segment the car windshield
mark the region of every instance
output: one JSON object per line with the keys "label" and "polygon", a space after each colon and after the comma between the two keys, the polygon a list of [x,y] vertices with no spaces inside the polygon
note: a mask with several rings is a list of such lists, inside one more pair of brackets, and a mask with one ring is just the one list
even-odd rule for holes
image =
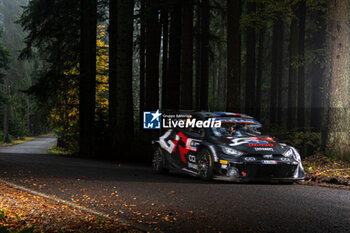
{"label": "car windshield", "polygon": [[212,130],[213,134],[218,137],[239,137],[260,136],[261,134],[261,130],[262,126],[259,124],[239,123],[226,122],[222,122],[221,127],[213,127]]}

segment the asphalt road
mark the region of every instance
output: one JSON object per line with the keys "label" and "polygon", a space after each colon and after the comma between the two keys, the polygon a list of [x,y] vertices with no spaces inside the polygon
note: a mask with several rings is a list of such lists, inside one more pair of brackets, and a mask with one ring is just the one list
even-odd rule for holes
{"label": "asphalt road", "polygon": [[19,144],[12,146],[0,147],[0,153],[16,153],[37,154],[47,154],[48,149],[49,149],[54,145],[56,144],[56,137],[52,136],[48,136],[50,137],[44,137],[36,139],[35,140],[24,143]]}
{"label": "asphalt road", "polygon": [[46,150],[55,138],[40,139],[17,146],[11,152],[0,150],[0,178],[41,192],[74,202],[80,205],[106,213],[110,215],[136,222],[146,227],[167,232],[281,232],[350,232],[350,191],[302,185],[258,184],[235,184],[223,182],[203,182],[198,178],[177,174],[157,175],[152,173],[150,167],[135,165],[118,164],[104,161],[97,161],[51,155],[31,153],[33,148]]}

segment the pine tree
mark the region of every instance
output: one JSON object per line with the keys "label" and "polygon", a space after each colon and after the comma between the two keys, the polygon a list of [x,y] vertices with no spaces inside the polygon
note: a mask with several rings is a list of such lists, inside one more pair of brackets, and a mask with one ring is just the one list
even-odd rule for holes
{"label": "pine tree", "polygon": [[171,8],[170,19],[169,45],[169,59],[167,76],[166,81],[166,98],[162,106],[167,109],[179,109],[180,99],[180,80],[181,58],[181,32],[182,34],[181,25],[181,2],[178,0],[172,2]]}
{"label": "pine tree", "polygon": [[[0,103],[3,104],[3,112],[4,110],[3,117],[3,134],[4,136],[3,141],[5,142],[9,142],[9,108],[7,99],[4,95],[8,94],[8,78],[6,74],[6,72],[9,68],[9,61],[10,63],[9,57],[9,53],[7,49],[5,47],[0,40],[0,81],[3,81],[3,93],[0,93]],[[2,39],[2,31],[0,31],[0,39]]]}
{"label": "pine tree", "polygon": [[299,52],[298,48],[299,30],[298,23],[298,19],[295,17],[293,17],[292,20],[290,27],[290,33],[289,56],[289,66],[288,89],[288,99],[287,120],[287,124],[288,128],[292,128],[296,127],[296,119],[297,97],[297,87],[298,71],[297,64]]}
{"label": "pine tree", "polygon": [[145,18],[146,28],[146,64],[145,95],[145,103],[144,110],[154,110],[159,108],[159,92],[154,90],[158,90],[159,84],[159,61],[160,53],[161,31],[161,25],[159,19],[160,0],[146,0]]}
{"label": "pine tree", "polygon": [[81,0],[80,3],[81,19],[80,23],[81,28],[80,45],[80,69],[79,110],[80,116],[79,123],[80,121],[79,134],[80,137],[79,144],[80,155],[91,157],[95,155],[95,106],[96,98],[95,100],[96,84],[96,44],[97,22],[97,0]]}
{"label": "pine tree", "polygon": [[193,0],[182,0],[182,28],[181,51],[181,75],[180,86],[181,84],[180,91],[181,95],[180,102],[180,109],[192,109],[193,85],[193,11],[194,9]]}
{"label": "pine tree", "polygon": [[210,34],[209,32],[210,15],[209,0],[202,0],[201,3],[201,15],[200,19],[201,23],[200,46],[201,53],[200,60],[200,110],[208,110],[208,105],[209,73],[209,38]]}
{"label": "pine tree", "polygon": [[241,92],[240,82],[241,76],[241,39],[240,26],[241,4],[241,0],[234,1],[227,1],[227,64],[227,103],[226,110],[232,112],[240,112],[241,98],[240,100]]}
{"label": "pine tree", "polygon": [[[246,111],[248,114],[255,115],[255,108],[256,78],[256,40],[255,29],[253,26],[249,26],[246,33],[246,48],[247,52],[246,59],[246,66],[247,66],[246,70],[245,95],[245,101]],[[248,2],[247,7],[248,13],[254,13],[256,10],[256,3],[252,2]]]}
{"label": "pine tree", "polygon": [[133,110],[132,87],[132,64],[133,42],[133,1],[129,0],[120,0],[116,1],[110,1],[110,55],[109,96],[110,103],[109,107],[111,140],[112,146],[112,150],[114,151],[118,148],[123,147],[130,148],[129,146],[133,138]]}

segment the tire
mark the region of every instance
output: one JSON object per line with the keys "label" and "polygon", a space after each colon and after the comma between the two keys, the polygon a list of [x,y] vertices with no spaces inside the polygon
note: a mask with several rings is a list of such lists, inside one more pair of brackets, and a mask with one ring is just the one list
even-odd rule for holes
{"label": "tire", "polygon": [[213,159],[211,154],[209,150],[207,149],[201,149],[198,153],[198,160],[197,158],[198,164],[198,170],[199,174],[202,179],[202,180],[207,181],[211,180],[213,176]]}
{"label": "tire", "polygon": [[158,146],[157,146],[154,151],[152,159],[152,171],[157,174],[167,173],[168,171],[165,166],[165,159],[162,151],[160,147]]}

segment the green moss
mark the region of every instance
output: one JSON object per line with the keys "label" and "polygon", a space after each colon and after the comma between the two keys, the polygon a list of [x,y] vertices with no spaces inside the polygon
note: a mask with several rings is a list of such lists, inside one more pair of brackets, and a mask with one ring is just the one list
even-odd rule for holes
{"label": "green moss", "polygon": [[66,155],[71,154],[70,152],[63,149],[64,148],[57,147],[57,145],[56,145],[52,147],[48,150],[49,155],[50,154],[62,155]]}
{"label": "green moss", "polygon": [[328,158],[334,159],[338,159],[338,157],[336,153],[332,151],[326,151],[325,153]]}

